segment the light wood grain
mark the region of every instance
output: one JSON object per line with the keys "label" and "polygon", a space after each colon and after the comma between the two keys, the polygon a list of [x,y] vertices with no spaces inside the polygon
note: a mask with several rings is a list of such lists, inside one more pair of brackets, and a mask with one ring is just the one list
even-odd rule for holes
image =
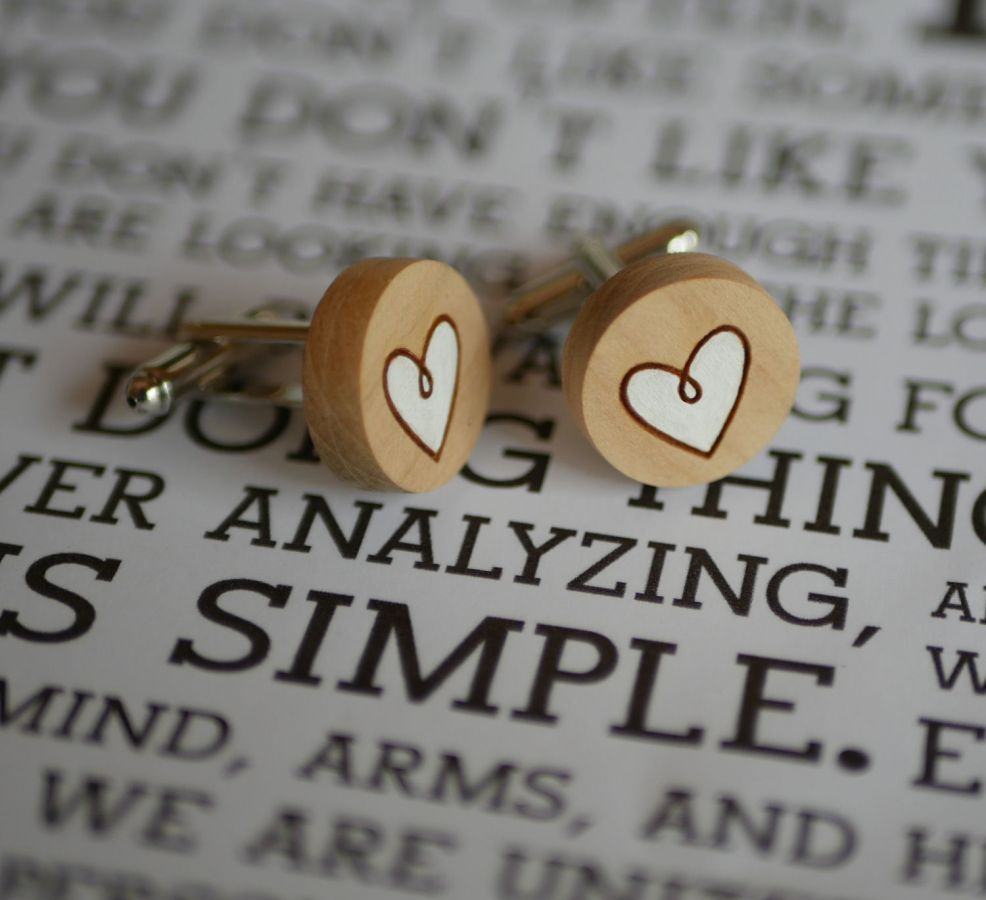
{"label": "light wood grain", "polygon": [[[323,462],[342,478],[372,489],[420,492],[435,489],[453,477],[468,460],[486,417],[491,377],[488,327],[478,302],[465,280],[452,268],[438,261],[406,259],[366,259],[346,269],[327,289],[311,321],[303,368],[304,408],[313,442]],[[389,360],[398,353],[421,364],[436,323],[442,318],[453,323],[459,341],[455,390],[444,440],[436,451],[417,438],[412,427],[397,414],[388,392],[385,376]]]}
{"label": "light wood grain", "polygon": [[[563,381],[566,398],[579,426],[605,459],[621,472],[638,481],[658,486],[682,486],[710,482],[742,466],[767,444],[784,421],[794,401],[800,373],[797,339],[785,315],[758,282],[729,262],[705,254],[683,253],[643,260],[620,271],[587,300],[572,327],[563,354]],[[746,340],[746,369],[735,405],[714,449],[708,453],[676,442],[658,429],[646,427],[624,401],[626,378],[635,367],[672,369],[684,386],[689,360],[702,341],[723,328]],[[715,378],[709,377],[700,390],[716,392]],[[683,389],[694,392],[694,382]]]}

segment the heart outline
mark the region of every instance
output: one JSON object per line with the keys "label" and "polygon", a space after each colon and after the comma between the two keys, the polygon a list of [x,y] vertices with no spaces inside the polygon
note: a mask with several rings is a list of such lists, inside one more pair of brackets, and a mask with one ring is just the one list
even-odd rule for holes
{"label": "heart outline", "polygon": [[[453,319],[448,314],[442,314],[434,320],[426,335],[422,352],[420,357],[405,347],[400,347],[391,352],[386,358],[382,371],[383,391],[390,411],[407,436],[423,451],[437,463],[447,441],[449,429],[459,390],[459,377],[461,365],[461,342],[458,329]],[[392,361],[398,357],[405,357],[415,365],[418,371],[418,387],[420,396],[427,401],[434,391],[434,377],[424,362],[434,333],[442,323],[447,323],[451,328],[455,336],[456,346],[456,363],[453,388],[441,441],[436,451],[427,445],[403,416],[392,399],[387,381],[387,374]]]}
{"label": "heart outline", "polygon": [[[622,404],[631,417],[646,430],[667,443],[707,459],[714,455],[734,419],[746,386],[751,360],[751,348],[749,339],[738,327],[723,324],[704,335],[694,346],[682,370],[663,363],[641,363],[631,368],[623,377],[620,387],[620,396]],[[662,431],[640,416],[629,401],[628,386],[632,377],[639,371],[657,369],[679,377],[678,394],[681,401],[690,405],[700,402],[703,392],[702,386],[689,373],[694,360],[708,341],[723,332],[734,333],[740,340],[744,350],[743,368],[735,398],[714,442],[707,451],[681,441]],[[690,397],[685,394],[686,384],[696,394]]]}

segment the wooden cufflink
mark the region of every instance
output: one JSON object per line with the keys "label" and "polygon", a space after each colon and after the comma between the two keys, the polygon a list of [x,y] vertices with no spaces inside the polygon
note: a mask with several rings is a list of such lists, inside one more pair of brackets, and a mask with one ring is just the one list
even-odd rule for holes
{"label": "wooden cufflink", "polygon": [[[221,399],[303,406],[312,441],[323,462],[341,477],[367,488],[419,492],[433,490],[451,479],[468,460],[486,417],[491,378],[488,328],[478,300],[462,276],[446,264],[426,259],[366,259],[344,270],[327,289],[309,323],[283,318],[283,308],[270,307],[254,311],[242,320],[187,323],[179,330],[179,344],[134,371],[127,385],[127,402],[131,407],[150,414],[165,415],[180,394],[193,390]],[[301,384],[267,386],[248,379],[249,370],[277,344],[305,345]]]}
{"label": "wooden cufflink", "polygon": [[761,285],[735,265],[713,256],[692,251],[698,240],[697,227],[687,222],[671,222],[610,251],[592,238],[577,243],[573,261],[516,292],[506,312],[506,323],[520,327],[541,327],[566,312],[579,308],[562,352],[562,380],[566,400],[580,428],[605,459],[630,478],[656,486],[684,486],[714,481],[746,463],[766,445],[791,410],[800,376],[798,341],[786,316]]}

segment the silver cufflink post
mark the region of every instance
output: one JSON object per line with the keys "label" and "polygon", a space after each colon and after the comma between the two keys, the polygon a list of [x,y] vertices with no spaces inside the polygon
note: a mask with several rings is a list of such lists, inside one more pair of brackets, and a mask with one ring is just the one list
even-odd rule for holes
{"label": "silver cufflink post", "polygon": [[697,248],[700,233],[698,224],[688,219],[675,219],[662,224],[611,249],[595,238],[587,237],[575,241],[571,259],[520,288],[512,294],[504,316],[507,325],[520,330],[539,330],[574,313],[589,295],[626,265],[656,254],[690,252]]}
{"label": "silver cufflink post", "polygon": [[288,301],[279,301],[250,311],[242,319],[193,322],[182,325],[178,332],[179,343],[137,368],[127,382],[126,401],[131,408],[143,414],[158,416],[167,414],[180,397],[189,393],[200,393],[225,401],[267,403],[291,406],[302,406],[301,384],[267,384],[243,377],[245,368],[263,354],[269,353],[271,345],[303,346],[308,333],[307,311],[302,305]]}

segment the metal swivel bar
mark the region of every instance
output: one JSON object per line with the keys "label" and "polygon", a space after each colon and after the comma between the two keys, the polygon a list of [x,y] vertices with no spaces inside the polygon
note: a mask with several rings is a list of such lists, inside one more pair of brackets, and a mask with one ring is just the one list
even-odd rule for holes
{"label": "metal swivel bar", "polygon": [[303,314],[304,310],[297,304],[276,303],[250,311],[242,319],[226,321],[218,320],[188,323],[179,328],[178,335],[180,342],[136,369],[126,385],[127,405],[141,413],[158,416],[168,414],[179,397],[192,392],[203,393],[217,399],[236,402],[302,406],[301,386],[297,384],[266,384],[252,381],[236,382],[236,374],[261,357],[269,345],[303,345],[308,333],[308,323],[285,317]]}
{"label": "metal swivel bar", "polygon": [[508,325],[524,329],[540,329],[575,312],[590,293],[626,265],[656,254],[687,252],[695,250],[699,240],[699,225],[684,218],[663,223],[650,231],[624,242],[611,250],[594,238],[583,238],[575,243],[571,259],[515,292],[505,313],[505,320]]}

